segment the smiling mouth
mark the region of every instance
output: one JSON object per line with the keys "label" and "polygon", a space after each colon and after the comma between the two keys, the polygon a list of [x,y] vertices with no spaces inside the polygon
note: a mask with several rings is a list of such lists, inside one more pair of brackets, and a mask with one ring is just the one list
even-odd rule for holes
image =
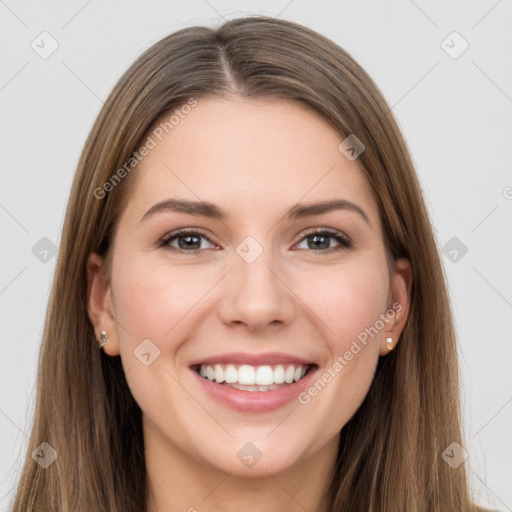
{"label": "smiling mouth", "polygon": [[244,364],[220,364],[203,364],[192,367],[201,377],[214,383],[225,387],[229,387],[244,391],[257,392],[266,392],[292,385],[301,380],[311,371],[317,366],[314,364],[283,364],[255,366]]}

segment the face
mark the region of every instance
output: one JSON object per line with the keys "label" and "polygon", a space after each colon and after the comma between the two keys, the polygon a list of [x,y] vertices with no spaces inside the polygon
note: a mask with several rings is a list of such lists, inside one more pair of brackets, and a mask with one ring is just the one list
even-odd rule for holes
{"label": "face", "polygon": [[110,281],[103,279],[102,260],[93,254],[88,262],[92,280],[90,314],[97,330],[107,330],[111,342],[103,348],[108,355],[120,355],[130,390],[143,412],[144,436],[164,450],[205,467],[250,476],[274,474],[313,460],[332,459],[338,447],[339,432],[358,409],[369,389],[379,357],[388,353],[386,336],[396,342],[407,316],[410,274],[407,262],[398,260],[396,268],[388,268],[378,208],[358,160],[350,161],[337,149],[344,138],[317,114],[297,103],[280,100],[199,98],[197,104],[148,154],[133,173],[128,203],[121,216],[113,242]]}

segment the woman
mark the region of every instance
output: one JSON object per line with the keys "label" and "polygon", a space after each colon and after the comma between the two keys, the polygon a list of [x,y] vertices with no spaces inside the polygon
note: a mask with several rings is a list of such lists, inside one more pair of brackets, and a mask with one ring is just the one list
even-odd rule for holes
{"label": "woman", "polygon": [[467,484],[460,424],[456,346],[444,279],[431,227],[411,160],[394,118],[373,81],[349,55],[331,41],[300,25],[263,16],[229,21],[216,30],[199,27],[183,29],[156,43],[127,70],[108,98],[87,140],[72,187],[43,340],[36,411],[28,453],[13,510],[136,511],[193,510],[440,511],[475,511]]}

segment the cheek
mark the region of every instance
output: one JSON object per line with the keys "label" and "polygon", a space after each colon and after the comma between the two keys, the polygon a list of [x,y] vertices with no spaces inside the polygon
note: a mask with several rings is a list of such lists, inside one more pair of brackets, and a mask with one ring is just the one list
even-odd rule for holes
{"label": "cheek", "polygon": [[[164,423],[190,407],[189,396],[176,385],[173,377],[178,377],[175,358],[182,344],[187,343],[187,321],[190,317],[193,306],[211,285],[206,282],[208,278],[194,279],[194,270],[180,266],[151,262],[148,258],[138,257],[132,253],[131,257],[119,257],[115,264],[116,273],[112,275],[116,319],[121,327],[117,329],[120,346],[120,353],[128,385],[135,399],[144,412]],[[145,353],[150,353],[146,360],[149,364],[145,366],[144,357]],[[162,412],[162,404],[166,404],[166,411]]]}
{"label": "cheek", "polygon": [[375,325],[379,318],[385,311],[389,287],[387,271],[387,267],[379,261],[367,261],[352,265],[341,266],[336,270],[308,279],[309,284],[304,287],[304,293],[308,304],[313,304],[314,309],[329,328],[330,338],[337,352],[341,350],[362,332]]}
{"label": "cheek", "polygon": [[204,294],[205,280],[199,279],[192,269],[188,269],[182,266],[165,265],[152,263],[140,258],[138,262],[135,258],[131,263],[119,262],[118,270],[115,283],[115,298],[116,312],[120,322],[124,324],[133,341],[148,338],[161,341],[186,315],[197,300]]}
{"label": "cheek", "polygon": [[[328,329],[324,330],[324,341],[328,356],[323,362],[318,377],[322,382],[317,381],[313,388],[307,391],[300,403],[312,403],[326,414],[330,411],[329,427],[335,432],[348,421],[363,401],[371,383],[378,360],[379,343],[385,323],[381,320],[386,308],[389,285],[385,258],[354,259],[353,263],[338,267],[335,271],[321,272],[309,278],[303,289],[304,294],[310,290],[305,302],[314,304],[314,310],[319,312],[319,316]],[[316,289],[312,286],[315,281]]]}
{"label": "cheek", "polygon": [[322,319],[329,328],[329,332],[325,339],[328,346],[329,357],[319,372],[317,381],[299,398],[299,402],[313,409],[317,417],[329,418],[324,423],[323,437],[327,438],[340,430],[349,420],[361,405],[371,384],[378,360],[379,339],[382,335],[384,323],[380,320],[385,312],[389,284],[386,264],[379,259],[352,266],[348,265],[330,274],[329,279],[315,281],[321,285],[314,294],[310,293],[310,298],[317,297],[315,310],[319,311]]}

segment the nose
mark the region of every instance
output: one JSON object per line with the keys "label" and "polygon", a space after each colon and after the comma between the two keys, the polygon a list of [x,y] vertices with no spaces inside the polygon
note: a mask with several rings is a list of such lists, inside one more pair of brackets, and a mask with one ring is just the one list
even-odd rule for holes
{"label": "nose", "polygon": [[249,331],[254,332],[267,328],[275,328],[289,324],[293,319],[295,314],[294,293],[286,283],[286,279],[277,262],[266,256],[267,252],[265,251],[254,261],[249,263],[240,258],[236,260],[234,269],[229,273],[225,285],[225,289],[219,304],[219,312],[221,320],[226,324],[235,325],[244,325]]}

